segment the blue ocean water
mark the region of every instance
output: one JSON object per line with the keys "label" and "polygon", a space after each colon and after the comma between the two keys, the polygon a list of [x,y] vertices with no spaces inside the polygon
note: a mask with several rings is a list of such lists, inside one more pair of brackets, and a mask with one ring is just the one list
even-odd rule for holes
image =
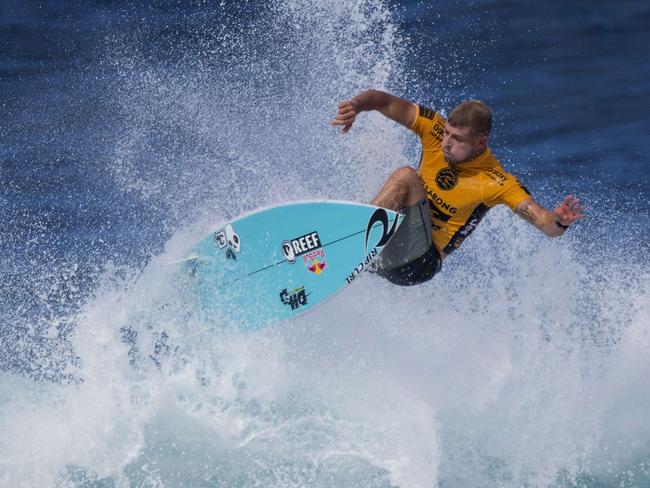
{"label": "blue ocean water", "polygon": [[[637,2],[548,2],[533,6],[500,0],[423,2],[286,0],[226,2],[3,1],[0,8],[0,486],[94,486],[635,487],[650,486],[649,177],[645,167],[650,144],[645,126],[650,106],[649,7]],[[583,198],[589,216],[561,239],[548,240],[503,208],[494,209],[433,282],[403,290],[366,276],[322,309],[285,325],[242,336],[209,329],[174,294],[168,263],[182,257],[193,241],[213,225],[255,208],[297,199],[328,198],[367,201],[396,166],[418,163],[417,138],[375,114],[365,114],[345,137],[328,125],[338,102],[373,86],[444,111],[466,97],[479,97],[492,106],[496,118],[491,146],[506,168],[519,176],[541,204],[551,207],[569,192]]]}

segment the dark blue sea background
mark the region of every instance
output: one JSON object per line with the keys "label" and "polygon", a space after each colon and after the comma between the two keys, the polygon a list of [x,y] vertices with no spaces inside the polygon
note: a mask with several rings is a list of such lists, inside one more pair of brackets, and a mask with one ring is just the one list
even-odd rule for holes
{"label": "dark blue sea background", "polygon": [[[650,487],[650,178],[648,174],[650,93],[650,7],[642,2],[575,1],[571,2],[330,0],[210,1],[3,1],[0,5],[0,486],[477,487]],[[444,113],[465,98],[481,98],[493,108],[495,123],[490,145],[505,168],[519,177],[540,204],[552,209],[567,193],[581,197],[588,215],[559,239],[549,240],[503,208],[494,209],[431,283],[402,290],[369,275],[313,313],[288,323],[243,336],[208,327],[173,294],[173,262],[185,256],[192,243],[222,222],[262,206],[307,199],[369,200],[394,168],[419,162],[418,138],[376,114],[363,114],[347,136],[329,125],[338,103],[368,88],[381,88]]]}

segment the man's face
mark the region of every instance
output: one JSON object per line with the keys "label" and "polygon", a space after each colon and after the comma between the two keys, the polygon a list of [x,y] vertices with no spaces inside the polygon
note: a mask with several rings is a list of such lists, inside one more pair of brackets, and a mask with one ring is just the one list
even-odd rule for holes
{"label": "man's face", "polygon": [[472,135],[470,127],[453,127],[446,122],[441,145],[446,161],[451,164],[456,164],[465,162],[473,159],[484,151],[487,145],[487,135],[478,136]]}

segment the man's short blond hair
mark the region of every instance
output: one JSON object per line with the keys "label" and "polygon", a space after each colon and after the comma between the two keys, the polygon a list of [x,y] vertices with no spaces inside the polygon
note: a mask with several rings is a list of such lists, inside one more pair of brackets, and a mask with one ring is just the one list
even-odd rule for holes
{"label": "man's short blond hair", "polygon": [[471,99],[462,102],[451,111],[447,120],[451,126],[458,128],[470,127],[473,136],[481,136],[490,134],[492,126],[492,111],[486,104],[479,100]]}

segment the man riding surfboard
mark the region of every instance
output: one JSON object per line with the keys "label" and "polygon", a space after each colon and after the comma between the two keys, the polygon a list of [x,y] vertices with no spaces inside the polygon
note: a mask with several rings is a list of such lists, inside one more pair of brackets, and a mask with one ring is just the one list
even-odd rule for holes
{"label": "man riding surfboard", "polygon": [[406,218],[380,256],[378,273],[393,283],[400,285],[414,285],[431,279],[441,268],[442,261],[470,235],[490,208],[498,204],[506,204],[517,214],[550,237],[562,236],[573,222],[584,216],[579,200],[570,195],[552,211],[539,205],[517,178],[504,170],[487,145],[492,125],[492,112],[488,106],[477,100],[466,100],[453,109],[446,120],[438,113],[432,110],[379,90],[367,90],[350,100],[341,102],[332,125],[341,126],[343,134],[349,131],[360,112],[375,110],[415,132],[421,139],[422,151],[418,172],[409,166],[401,167],[392,173],[371,203],[375,205],[403,212]]}

